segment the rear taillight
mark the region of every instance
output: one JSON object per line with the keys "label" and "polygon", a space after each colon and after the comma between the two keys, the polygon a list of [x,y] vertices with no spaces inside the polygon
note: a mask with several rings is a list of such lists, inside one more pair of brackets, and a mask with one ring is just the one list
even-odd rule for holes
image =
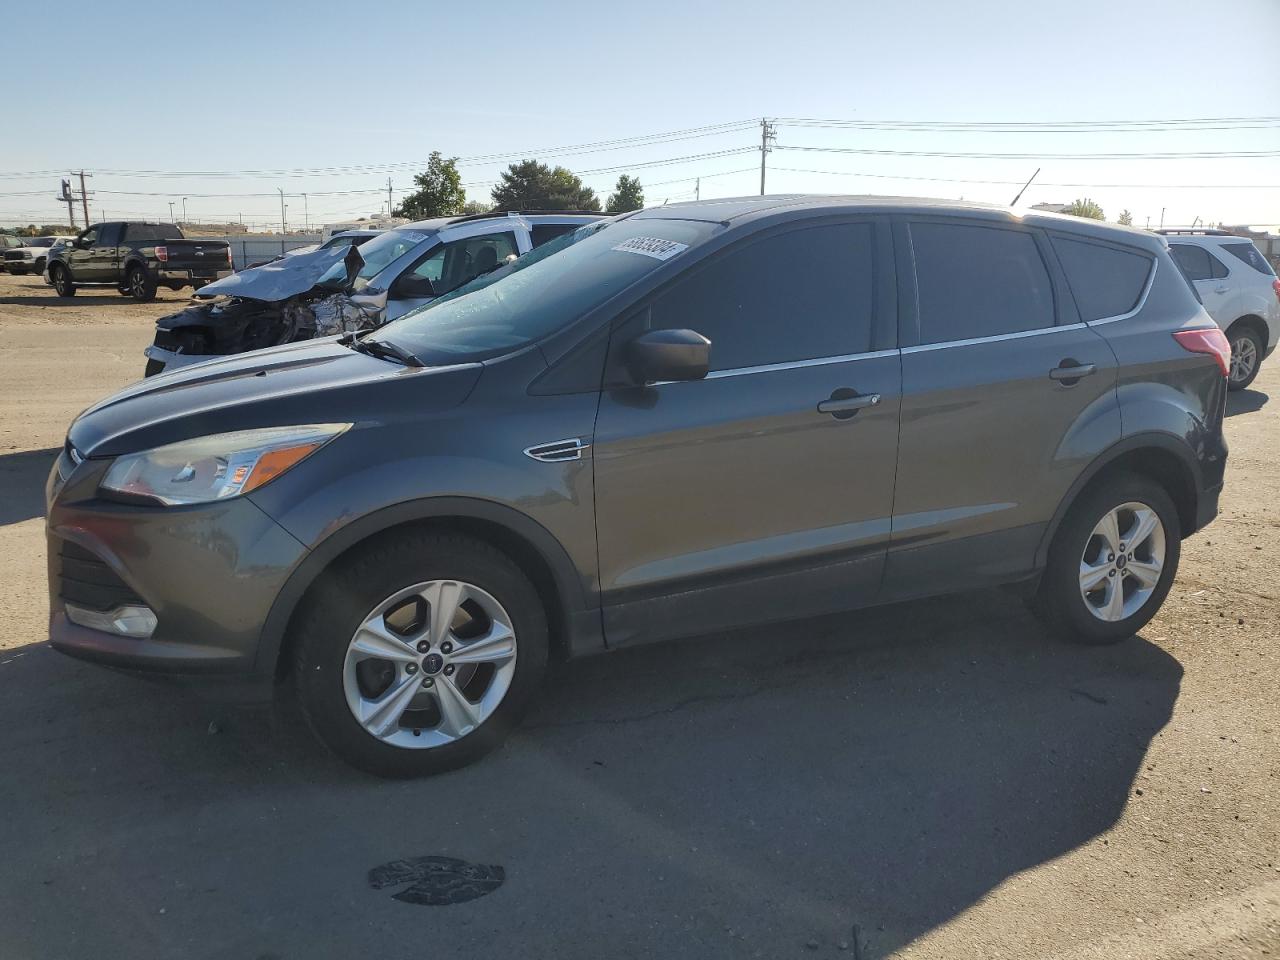
{"label": "rear taillight", "polygon": [[155,247],[155,254],[157,259],[163,262],[167,262],[169,258],[168,253],[167,246],[161,245]]}
{"label": "rear taillight", "polygon": [[232,252],[229,244],[226,251],[227,263],[228,267],[232,267],[233,263]]}
{"label": "rear taillight", "polygon": [[1217,327],[1176,331],[1172,334],[1182,347],[1190,352],[1214,355],[1217,360],[1223,376],[1227,376],[1230,367],[1231,347],[1224,333]]}

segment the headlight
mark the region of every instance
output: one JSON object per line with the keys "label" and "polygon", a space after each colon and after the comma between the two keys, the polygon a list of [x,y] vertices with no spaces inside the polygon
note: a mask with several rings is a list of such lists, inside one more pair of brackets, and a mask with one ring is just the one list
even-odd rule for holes
{"label": "headlight", "polygon": [[285,472],[350,427],[350,423],[332,423],[258,429],[206,436],[119,457],[109,469],[100,486],[105,490],[153,499],[166,505],[200,503],[233,497],[253,490]]}

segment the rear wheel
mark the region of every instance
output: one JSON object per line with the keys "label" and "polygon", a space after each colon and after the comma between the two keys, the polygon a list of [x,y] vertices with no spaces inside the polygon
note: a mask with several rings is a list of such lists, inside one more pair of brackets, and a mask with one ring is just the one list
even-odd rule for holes
{"label": "rear wheel", "polygon": [[542,680],[548,651],[546,615],[535,588],[509,558],[486,543],[450,535],[407,533],[384,542],[340,566],[320,583],[295,635],[294,673],[299,702],[313,730],[328,747],[350,764],[379,776],[406,777],[435,773],[470,763],[499,745],[519,719]]}
{"label": "rear wheel", "polygon": [[69,272],[66,267],[60,264],[55,264],[51,269],[51,279],[56,292],[59,297],[71,297],[75,295],[76,289]]}
{"label": "rear wheel", "polygon": [[129,269],[126,281],[130,296],[140,302],[146,302],[154,299],[157,287],[156,283],[141,266],[135,265]]}
{"label": "rear wheel", "polygon": [[13,266],[8,269],[13,275],[22,276],[28,272],[25,266]]}
{"label": "rear wheel", "polygon": [[1228,384],[1230,390],[1241,390],[1249,386],[1257,375],[1265,348],[1262,338],[1250,327],[1237,324],[1228,334],[1231,350]]}
{"label": "rear wheel", "polygon": [[1180,554],[1181,532],[1177,510],[1165,489],[1140,475],[1121,475],[1086,493],[1069,511],[1053,541],[1034,607],[1047,625],[1068,640],[1088,644],[1113,643],[1134,634],[1155,615],[1167,595],[1176,574]]}

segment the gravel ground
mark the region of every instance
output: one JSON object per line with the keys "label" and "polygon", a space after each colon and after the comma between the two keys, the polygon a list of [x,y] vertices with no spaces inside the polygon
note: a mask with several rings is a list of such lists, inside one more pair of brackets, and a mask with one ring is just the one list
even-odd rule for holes
{"label": "gravel ground", "polygon": [[[0,277],[0,579],[7,586],[6,629],[0,642],[0,954],[7,958],[133,957],[267,958],[464,956],[603,957],[1238,958],[1280,954],[1280,670],[1280,444],[1280,359],[1230,403],[1228,480],[1218,521],[1185,545],[1179,578],[1162,612],[1139,637],[1109,649],[1076,649],[1053,642],[1010,596],[997,591],[621,653],[562,668],[527,724],[500,753],[469,769],[418,783],[380,783],[346,769],[315,747],[287,710],[231,712],[168,686],[150,684],[64,659],[47,648],[42,485],[67,424],[81,408],[140,375],[151,322],[187,298],[169,293],[141,306],[108,291],[59,302],[38,278]],[[435,908],[392,898],[403,886],[374,886],[368,871],[390,861],[430,854],[503,868],[501,887],[472,902]]]}

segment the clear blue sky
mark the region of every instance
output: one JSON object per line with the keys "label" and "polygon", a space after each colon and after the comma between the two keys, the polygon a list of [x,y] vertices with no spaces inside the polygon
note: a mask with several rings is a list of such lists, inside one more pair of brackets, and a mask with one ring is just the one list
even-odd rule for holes
{"label": "clear blue sky", "polygon": [[[578,3],[277,2],[113,3],[4,3],[0,58],[10,79],[0,125],[0,223],[61,220],[66,208],[51,199],[59,175],[8,176],[31,171],[96,170],[94,215],[168,217],[168,201],[186,197],[191,220],[279,221],[277,197],[197,197],[201,193],[305,193],[312,223],[376,212],[386,194],[321,195],[331,191],[385,189],[388,171],[301,176],[129,176],[104,171],[239,171],[400,164],[423,160],[433,149],[465,158],[617,139],[769,116],[865,120],[984,121],[1096,121],[1280,115],[1280,0],[1157,0],[1073,0],[1069,3],[1001,0]],[[1008,203],[1018,187],[957,180],[1021,181],[1043,167],[1023,204],[1093,196],[1113,219],[1127,207],[1140,225],[1166,208],[1165,221],[1280,222],[1280,157],[1141,160],[1039,159],[1045,153],[1280,150],[1280,125],[1260,129],[1029,134],[810,128],[780,123],[778,146],[1037,154],[1033,159],[913,157],[777,149],[770,157],[769,192],[809,191],[944,196]],[[758,124],[705,137],[581,154],[538,154],[579,171],[633,166],[650,202],[691,197],[699,174],[704,197],[758,192],[758,154],[751,152],[645,167],[641,163],[754,146],[760,140]],[[460,164],[470,196],[483,199],[506,160]],[[1256,185],[1258,189],[1103,187],[1097,184]],[[604,197],[617,171],[583,176]],[[398,195],[411,176],[403,166],[389,172]],[[304,201],[292,195],[288,220],[301,224]]]}

